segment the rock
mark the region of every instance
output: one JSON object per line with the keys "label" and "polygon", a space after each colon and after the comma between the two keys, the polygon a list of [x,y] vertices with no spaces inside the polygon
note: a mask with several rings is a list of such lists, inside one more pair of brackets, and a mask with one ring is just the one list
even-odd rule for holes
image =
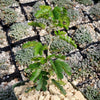
{"label": "rock", "polygon": [[51,96],[50,98],[50,94],[46,95],[48,96],[45,96],[44,100],[50,100]]}
{"label": "rock", "polygon": [[44,100],[44,96],[40,95],[39,100]]}
{"label": "rock", "polygon": [[41,35],[39,36],[43,36],[49,34],[44,30],[42,29],[39,34]]}
{"label": "rock", "polygon": [[50,93],[55,95],[56,94],[60,94],[59,90],[53,85],[50,85],[49,88]]}
{"label": "rock", "polygon": [[100,79],[97,83],[97,87],[100,88]]}
{"label": "rock", "polygon": [[64,100],[70,100],[68,98],[64,98]]}
{"label": "rock", "polygon": [[86,100],[83,95],[82,95],[80,91],[77,91],[74,96],[75,96],[76,99],[81,100]]}
{"label": "rock", "polygon": [[60,99],[57,95],[53,95],[51,98],[51,100],[60,100]]}

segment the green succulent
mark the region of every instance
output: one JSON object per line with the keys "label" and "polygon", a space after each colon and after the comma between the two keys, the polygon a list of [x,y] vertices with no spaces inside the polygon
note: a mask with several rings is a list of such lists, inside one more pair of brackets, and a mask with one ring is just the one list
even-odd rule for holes
{"label": "green succulent", "polygon": [[13,87],[7,87],[9,88],[5,89],[0,88],[0,100],[17,100],[17,99],[12,88]]}
{"label": "green succulent", "polygon": [[96,89],[92,88],[94,87],[89,86],[85,88],[83,92],[88,99],[89,100],[100,100],[100,90]]}
{"label": "green succulent", "polygon": [[89,11],[90,15],[93,15],[96,19],[100,19],[100,3],[98,3],[92,7],[91,8]]}
{"label": "green succulent", "polygon": [[19,40],[23,38],[24,36],[29,34],[28,30],[30,26],[29,27],[27,23],[16,23],[14,24],[10,27],[10,30],[9,35],[16,40]]}
{"label": "green succulent", "polygon": [[3,44],[3,40],[1,39],[5,38],[5,35],[2,29],[0,29],[0,44]]}
{"label": "green succulent", "polygon": [[62,6],[67,6],[69,9],[71,7],[73,3],[72,4],[71,0],[50,0],[50,3],[54,5],[55,6],[64,7]]}
{"label": "green succulent", "polygon": [[2,8],[0,11],[0,18],[2,21],[3,25],[7,25],[8,23],[8,25],[12,23],[16,22],[17,17],[17,13],[12,9],[7,7],[8,8]]}
{"label": "green succulent", "polygon": [[100,44],[98,44],[94,46],[91,46],[86,50],[82,52],[87,55],[87,59],[89,60],[89,64],[87,64],[93,67],[95,67],[95,69],[99,71],[100,69],[100,53],[99,55],[100,49]]}
{"label": "green succulent", "polygon": [[69,9],[67,10],[68,16],[70,19],[70,21],[76,21],[79,17],[79,11],[77,10]]}
{"label": "green succulent", "polygon": [[0,0],[0,8],[3,7],[11,6],[15,3],[17,2],[14,0]]}
{"label": "green succulent", "polygon": [[91,43],[92,38],[91,37],[90,33],[89,33],[88,29],[84,28],[86,27],[80,26],[76,31],[73,37],[73,38],[78,44],[82,44],[87,43],[85,44],[90,43]]}
{"label": "green succulent", "polygon": [[91,0],[75,0],[81,4],[88,5],[92,5],[93,3],[93,1]]}
{"label": "green succulent", "polygon": [[28,65],[32,63],[31,59],[33,58],[34,54],[34,52],[33,47],[31,47],[29,48],[23,49],[16,52],[16,57],[15,58],[17,62],[19,62],[20,65]]}

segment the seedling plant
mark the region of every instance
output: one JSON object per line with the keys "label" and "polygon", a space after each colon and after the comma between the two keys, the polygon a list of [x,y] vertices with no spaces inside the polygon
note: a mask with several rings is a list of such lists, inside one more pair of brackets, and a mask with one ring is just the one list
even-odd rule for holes
{"label": "seedling plant", "polygon": [[[61,54],[55,54],[50,52],[50,46],[53,40],[52,37],[51,33],[53,32],[55,36],[65,41],[66,41],[72,45],[76,48],[77,48],[77,46],[73,40],[69,36],[65,35],[67,33],[58,29],[65,28],[63,29],[68,30],[68,27],[70,23],[70,20],[68,16],[67,17],[67,12],[66,8],[62,7],[59,7],[57,6],[53,8],[49,7],[51,6],[42,5],[41,7],[40,5],[40,10],[38,10],[35,14],[35,18],[33,19],[42,19],[46,21],[47,23],[43,23],[38,21],[39,22],[34,21],[27,23],[30,25],[34,27],[39,27],[46,30],[50,36],[50,41],[48,45],[42,44],[41,42],[35,41],[30,41],[22,45],[22,48],[25,49],[31,47],[33,47],[34,53],[34,57],[31,59],[33,63],[29,65],[27,69],[26,70],[30,71],[29,76],[28,76],[30,80],[34,82],[34,86],[31,88],[29,90],[34,88],[39,91],[39,90],[46,91],[49,77],[55,74],[57,75],[57,80],[56,80],[52,78],[51,80],[54,85],[59,89],[62,94],[66,95],[66,91],[63,88],[61,83],[64,76],[63,77],[63,73],[64,71],[67,75],[71,75],[71,67],[63,60],[65,60],[65,56]],[[51,22],[49,23],[47,22]]]}

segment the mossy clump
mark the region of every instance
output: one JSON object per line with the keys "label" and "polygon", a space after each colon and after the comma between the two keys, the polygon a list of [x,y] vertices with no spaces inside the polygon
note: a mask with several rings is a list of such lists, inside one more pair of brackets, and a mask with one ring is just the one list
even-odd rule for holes
{"label": "mossy clump", "polygon": [[80,3],[80,4],[89,5],[93,5],[93,1],[91,0],[74,0],[76,1]]}
{"label": "mossy clump", "polygon": [[10,30],[9,34],[13,39],[18,40],[22,39],[24,37],[29,34],[28,30],[30,26],[26,23],[17,23],[13,24],[10,28]]}
{"label": "mossy clump", "polygon": [[0,0],[0,9],[2,7],[6,7],[11,6],[15,3],[17,2],[14,0]]}
{"label": "mossy clump", "polygon": [[20,65],[28,65],[32,63],[31,59],[34,57],[34,52],[33,47],[29,47],[31,48],[22,49],[16,52],[16,57],[15,58],[17,62],[19,62]]}
{"label": "mossy clump", "polygon": [[4,89],[0,87],[0,100],[17,100],[17,99],[14,93],[13,88],[9,86],[7,89]]}
{"label": "mossy clump", "polygon": [[55,6],[64,7],[62,6],[67,6],[68,8],[72,6],[74,4],[70,1],[72,0],[50,0],[50,3],[54,5]]}
{"label": "mossy clump", "polygon": [[80,15],[78,10],[70,9],[67,10],[68,16],[70,19],[70,21],[74,21],[78,20],[78,19]]}
{"label": "mossy clump", "polygon": [[91,8],[89,11],[89,14],[93,16],[94,17],[96,18],[94,19],[100,19],[100,3],[98,3],[92,7]]}
{"label": "mossy clump", "polygon": [[8,25],[12,23],[16,22],[17,17],[17,13],[12,9],[7,7],[8,8],[2,8],[0,11],[0,18],[2,22],[3,25]]}
{"label": "mossy clump", "polygon": [[85,88],[83,92],[86,97],[89,99],[87,100],[100,100],[100,90],[94,88],[90,86],[89,86]]}
{"label": "mossy clump", "polygon": [[73,36],[73,38],[76,42],[77,44],[81,45],[85,43],[86,44],[91,43],[92,40],[91,35],[87,28],[83,27],[84,26],[79,26],[79,28],[78,28]]}

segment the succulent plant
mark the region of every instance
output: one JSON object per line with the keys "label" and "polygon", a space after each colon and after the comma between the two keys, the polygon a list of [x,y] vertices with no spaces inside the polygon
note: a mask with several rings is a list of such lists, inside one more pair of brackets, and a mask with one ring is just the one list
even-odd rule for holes
{"label": "succulent plant", "polygon": [[[69,52],[74,49],[75,49],[74,46],[73,46],[65,41],[56,37],[53,36],[52,40],[53,38],[53,40],[50,47],[50,51],[53,53],[64,53],[64,54]],[[50,39],[49,35],[48,35],[44,37],[47,44],[49,44],[50,40]]]}
{"label": "succulent plant", "polygon": [[98,3],[92,7],[91,8],[89,11],[90,15],[94,16],[96,19],[100,19],[100,3]]}
{"label": "succulent plant", "polygon": [[97,45],[91,46],[87,49],[84,51],[82,52],[87,55],[87,59],[89,60],[89,64],[87,64],[93,67],[97,70],[100,70],[100,53],[99,55],[100,51],[100,44],[95,44]]}
{"label": "succulent plant", "polygon": [[8,8],[2,8],[0,11],[0,19],[2,20],[2,24],[5,25],[7,25],[8,23],[8,25],[12,23],[16,22],[17,14],[13,9],[6,7]]}
{"label": "succulent plant", "polygon": [[34,54],[34,52],[33,47],[31,47],[29,48],[23,49],[16,52],[16,58],[15,56],[16,61],[18,61],[20,65],[28,65],[32,63],[31,59],[33,58]]}
{"label": "succulent plant", "polygon": [[75,80],[73,79],[78,79],[80,76],[82,78],[83,76],[83,78],[96,77],[96,72],[95,74],[94,70],[100,71],[100,54],[99,56],[100,48],[100,44],[96,45],[94,45],[89,47],[89,48],[84,50],[83,52],[82,50],[82,55],[86,55],[86,57],[81,59],[80,58],[79,62],[77,58],[77,62],[75,61],[77,57],[78,58],[77,55],[72,55],[69,60],[65,61],[72,67],[72,79]]}
{"label": "succulent plant", "polygon": [[85,88],[83,92],[84,94],[88,99],[89,100],[100,100],[100,90],[96,89],[92,88],[94,87],[89,86]]}
{"label": "succulent plant", "polygon": [[91,43],[92,38],[91,37],[90,33],[87,28],[83,27],[84,26],[80,26],[76,31],[76,32],[73,37],[73,38],[78,44],[82,44],[87,43],[85,44],[90,43]]}
{"label": "succulent plant", "polygon": [[16,23],[14,24],[10,27],[10,30],[9,35],[16,40],[19,40],[23,38],[24,36],[29,34],[28,30],[30,26],[29,27],[27,23]]}
{"label": "succulent plant", "polygon": [[[9,68],[7,64],[5,64],[6,60],[7,59],[3,58],[1,59],[0,60],[0,77],[1,79],[3,75],[4,76],[6,73],[7,75],[8,69]],[[0,100],[1,100],[1,99],[0,98]]]}
{"label": "succulent plant", "polygon": [[50,3],[54,5],[55,6],[64,7],[62,6],[67,6],[68,8],[73,5],[72,4],[71,0],[50,0]]}
{"label": "succulent plant", "polygon": [[7,87],[9,88],[5,89],[0,88],[0,100],[17,100],[16,96],[15,95],[12,87]]}
{"label": "succulent plant", "polygon": [[91,0],[75,0],[81,4],[88,5],[92,5],[93,3],[93,1]]}
{"label": "succulent plant", "polygon": [[67,10],[68,16],[70,19],[70,21],[76,21],[78,19],[79,15],[79,11],[77,10],[71,9],[69,9]]}
{"label": "succulent plant", "polygon": [[3,42],[3,40],[1,39],[5,38],[5,35],[2,29],[0,29],[0,44],[4,43]]}
{"label": "succulent plant", "polygon": [[0,0],[0,8],[3,7],[12,6],[15,2],[16,4],[15,0]]}

